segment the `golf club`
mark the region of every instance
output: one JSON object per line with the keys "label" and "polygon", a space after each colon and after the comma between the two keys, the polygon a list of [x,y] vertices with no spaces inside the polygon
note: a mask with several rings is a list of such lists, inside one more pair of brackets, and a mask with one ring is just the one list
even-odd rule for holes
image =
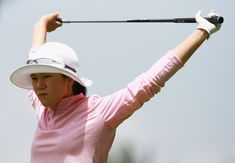
{"label": "golf club", "polygon": [[[194,18],[182,18],[164,19],[143,19],[125,20],[63,20],[60,18],[59,18],[56,20],[62,23],[196,23],[196,19]],[[205,17],[208,21],[214,24],[222,24],[224,22],[224,18],[221,16],[215,16],[211,17]]]}

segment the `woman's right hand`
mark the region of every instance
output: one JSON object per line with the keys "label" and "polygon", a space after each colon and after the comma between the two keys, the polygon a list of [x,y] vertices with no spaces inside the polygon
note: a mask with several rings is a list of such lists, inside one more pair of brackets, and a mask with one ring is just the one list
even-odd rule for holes
{"label": "woman's right hand", "polygon": [[36,46],[41,45],[45,43],[46,43],[47,33],[47,32],[51,32],[57,29],[57,28],[62,26],[62,23],[59,21],[57,20],[60,20],[58,12],[53,12],[55,13],[52,13],[42,16],[36,24],[35,23],[34,30],[32,44],[32,46]]}
{"label": "woman's right hand", "polygon": [[49,32],[51,32],[57,29],[58,27],[62,26],[62,24],[59,20],[58,22],[59,17],[59,13],[57,12],[53,12],[55,13],[52,13],[42,16],[38,23],[45,26],[46,27],[46,31]]}

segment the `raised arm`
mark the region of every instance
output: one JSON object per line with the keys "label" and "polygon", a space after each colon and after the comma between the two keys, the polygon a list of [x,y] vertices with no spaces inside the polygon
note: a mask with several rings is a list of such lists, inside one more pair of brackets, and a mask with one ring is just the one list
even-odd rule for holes
{"label": "raised arm", "polygon": [[[220,24],[216,25],[213,24],[208,21],[201,16],[201,11],[198,11],[195,17],[198,24],[198,26],[196,30],[192,32],[192,34],[188,37],[181,43],[175,48],[173,50],[178,58],[184,63],[188,62],[187,61],[202,43],[213,33],[219,30],[221,25]],[[218,16],[218,14],[213,11],[207,15],[209,16],[207,17]]]}
{"label": "raised arm", "polygon": [[47,32],[51,32],[55,30],[63,24],[55,20],[58,18],[59,14],[58,12],[54,12],[56,13],[51,13],[47,15],[41,17],[38,22],[37,21],[34,27],[33,35],[32,46],[36,46],[44,44],[46,42]]}

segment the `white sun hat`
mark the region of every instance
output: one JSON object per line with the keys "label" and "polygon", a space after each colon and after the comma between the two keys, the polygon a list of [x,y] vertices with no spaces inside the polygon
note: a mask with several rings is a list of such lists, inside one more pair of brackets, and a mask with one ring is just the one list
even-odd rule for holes
{"label": "white sun hat", "polygon": [[79,61],[76,52],[68,46],[64,44],[56,42],[48,42],[34,49],[30,52],[28,60],[26,64],[18,68],[11,74],[10,79],[12,83],[19,87],[26,89],[33,89],[32,84],[31,74],[40,73],[60,73],[65,75],[71,78],[81,84],[82,86],[87,87],[91,85],[92,81],[88,79],[80,77],[77,73],[79,65]]}

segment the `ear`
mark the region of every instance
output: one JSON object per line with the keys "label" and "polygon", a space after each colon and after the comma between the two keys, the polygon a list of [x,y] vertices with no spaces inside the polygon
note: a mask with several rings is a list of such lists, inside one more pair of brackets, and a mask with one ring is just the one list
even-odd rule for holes
{"label": "ear", "polygon": [[71,88],[72,88],[75,81],[73,79],[69,78],[68,79],[68,83]]}
{"label": "ear", "polygon": [[71,92],[68,94],[73,95],[73,86],[75,81],[73,79],[69,78],[66,79],[66,84],[67,86],[68,92]]}

